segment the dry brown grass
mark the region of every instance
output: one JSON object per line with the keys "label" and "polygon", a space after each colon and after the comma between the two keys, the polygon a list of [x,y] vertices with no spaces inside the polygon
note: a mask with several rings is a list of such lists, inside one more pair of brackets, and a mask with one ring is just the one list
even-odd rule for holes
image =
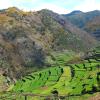
{"label": "dry brown grass", "polygon": [[100,100],[100,93],[97,94],[97,95],[89,98],[88,100]]}

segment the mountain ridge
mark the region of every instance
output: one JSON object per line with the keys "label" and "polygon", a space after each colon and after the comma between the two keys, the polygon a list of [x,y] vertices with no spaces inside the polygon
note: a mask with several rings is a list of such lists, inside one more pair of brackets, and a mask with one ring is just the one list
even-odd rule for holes
{"label": "mountain ridge", "polygon": [[[1,63],[0,64],[1,68],[5,70],[8,69],[8,72],[7,72],[9,76],[20,77],[21,75],[26,73],[25,69],[28,67],[37,68],[43,68],[44,65],[45,67],[45,62],[46,56],[51,55],[49,54],[53,51],[60,51],[60,52],[67,49],[68,50],[72,50],[76,52],[83,52],[88,50],[93,47],[94,47],[97,42],[94,37],[93,37],[86,32],[80,29],[73,25],[61,15],[60,15],[49,10],[43,10],[36,12],[24,12],[15,8],[10,8],[0,11],[0,56],[1,54],[0,59]],[[7,66],[7,68],[4,67]],[[10,69],[10,74],[9,72]]]}
{"label": "mountain ridge", "polygon": [[[97,17],[100,17],[100,10],[93,10],[95,11],[86,12],[82,12],[77,14],[76,12],[76,14],[72,13],[67,14],[63,15],[66,19],[67,19],[73,24],[85,31],[86,31],[96,38],[98,40],[100,40],[99,36],[100,32],[97,33],[97,31],[96,33],[97,29],[100,29],[99,26],[99,18]],[[94,22],[95,25],[93,25]],[[93,30],[94,29],[96,30]]]}

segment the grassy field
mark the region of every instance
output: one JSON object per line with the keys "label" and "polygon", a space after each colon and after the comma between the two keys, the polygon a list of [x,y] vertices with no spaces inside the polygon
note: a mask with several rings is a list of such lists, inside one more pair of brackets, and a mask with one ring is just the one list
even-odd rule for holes
{"label": "grassy field", "polygon": [[91,56],[89,58],[85,58],[84,62],[76,64],[70,64],[66,65],[65,63],[67,58],[66,55],[62,54],[58,56],[56,56],[56,61],[58,62],[57,66],[50,67],[40,71],[29,74],[16,82],[17,83],[13,85],[11,89],[8,93],[3,94],[3,97],[9,97],[5,100],[11,100],[12,98],[18,100],[59,100],[60,97],[60,100],[88,100],[86,99],[100,92],[100,52],[98,49],[97,51],[93,51]]}

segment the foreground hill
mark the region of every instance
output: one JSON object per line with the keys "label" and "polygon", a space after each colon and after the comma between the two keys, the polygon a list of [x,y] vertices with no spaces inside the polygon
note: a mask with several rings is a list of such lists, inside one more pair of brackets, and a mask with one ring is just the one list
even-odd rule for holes
{"label": "foreground hill", "polygon": [[[31,100],[60,100],[58,99],[64,100],[68,100],[66,99],[73,100],[87,100],[89,97],[94,95],[100,92],[100,70],[99,72],[100,64],[100,47],[99,47],[94,50],[88,53],[84,58],[83,62],[74,64],[64,64],[66,62],[62,62],[63,64],[59,64],[59,66],[53,66],[44,70],[29,74],[16,82],[15,84],[11,86],[10,91],[2,95],[1,99],[6,98],[6,100],[13,99],[11,98],[18,100],[22,100],[26,99]],[[61,58],[60,60],[62,60]],[[97,100],[99,100],[98,98]]]}
{"label": "foreground hill", "polygon": [[45,9],[37,12],[24,12],[15,7],[11,7],[11,8],[0,10],[0,65],[2,72],[3,70],[6,77],[7,75],[12,76],[18,78],[26,73],[30,68],[31,71],[33,67],[38,68],[43,68],[44,65],[45,67],[45,62],[46,58],[49,54],[50,57],[51,52],[54,51],[71,50],[79,52],[81,51],[82,52],[86,51],[91,48],[94,47],[97,42],[95,39],[86,32],[81,30],[82,29],[77,28],[73,25],[67,20],[65,20],[63,16],[55,13],[51,11]]}
{"label": "foreground hill", "polygon": [[64,15],[69,21],[70,19],[70,22],[80,28],[81,28],[90,33],[94,35],[92,36],[95,36],[99,41],[100,39],[99,35],[100,37],[100,32],[97,31],[100,30],[99,23],[100,25],[100,20],[99,19],[100,15],[100,11],[98,10],[94,10],[94,11],[83,13],[85,12],[78,11],[74,11],[69,14]]}

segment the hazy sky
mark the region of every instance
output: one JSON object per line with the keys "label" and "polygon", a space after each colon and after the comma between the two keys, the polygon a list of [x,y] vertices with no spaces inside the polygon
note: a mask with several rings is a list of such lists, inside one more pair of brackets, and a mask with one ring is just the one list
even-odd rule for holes
{"label": "hazy sky", "polygon": [[19,8],[20,9],[30,11],[30,10],[32,11],[36,10],[35,11],[42,9],[46,9],[44,8],[48,9],[53,10],[53,11],[61,14],[68,13],[74,10],[80,10],[85,12],[95,10],[100,10],[100,0],[0,0],[0,9],[4,9],[9,7],[13,7],[14,6]]}

